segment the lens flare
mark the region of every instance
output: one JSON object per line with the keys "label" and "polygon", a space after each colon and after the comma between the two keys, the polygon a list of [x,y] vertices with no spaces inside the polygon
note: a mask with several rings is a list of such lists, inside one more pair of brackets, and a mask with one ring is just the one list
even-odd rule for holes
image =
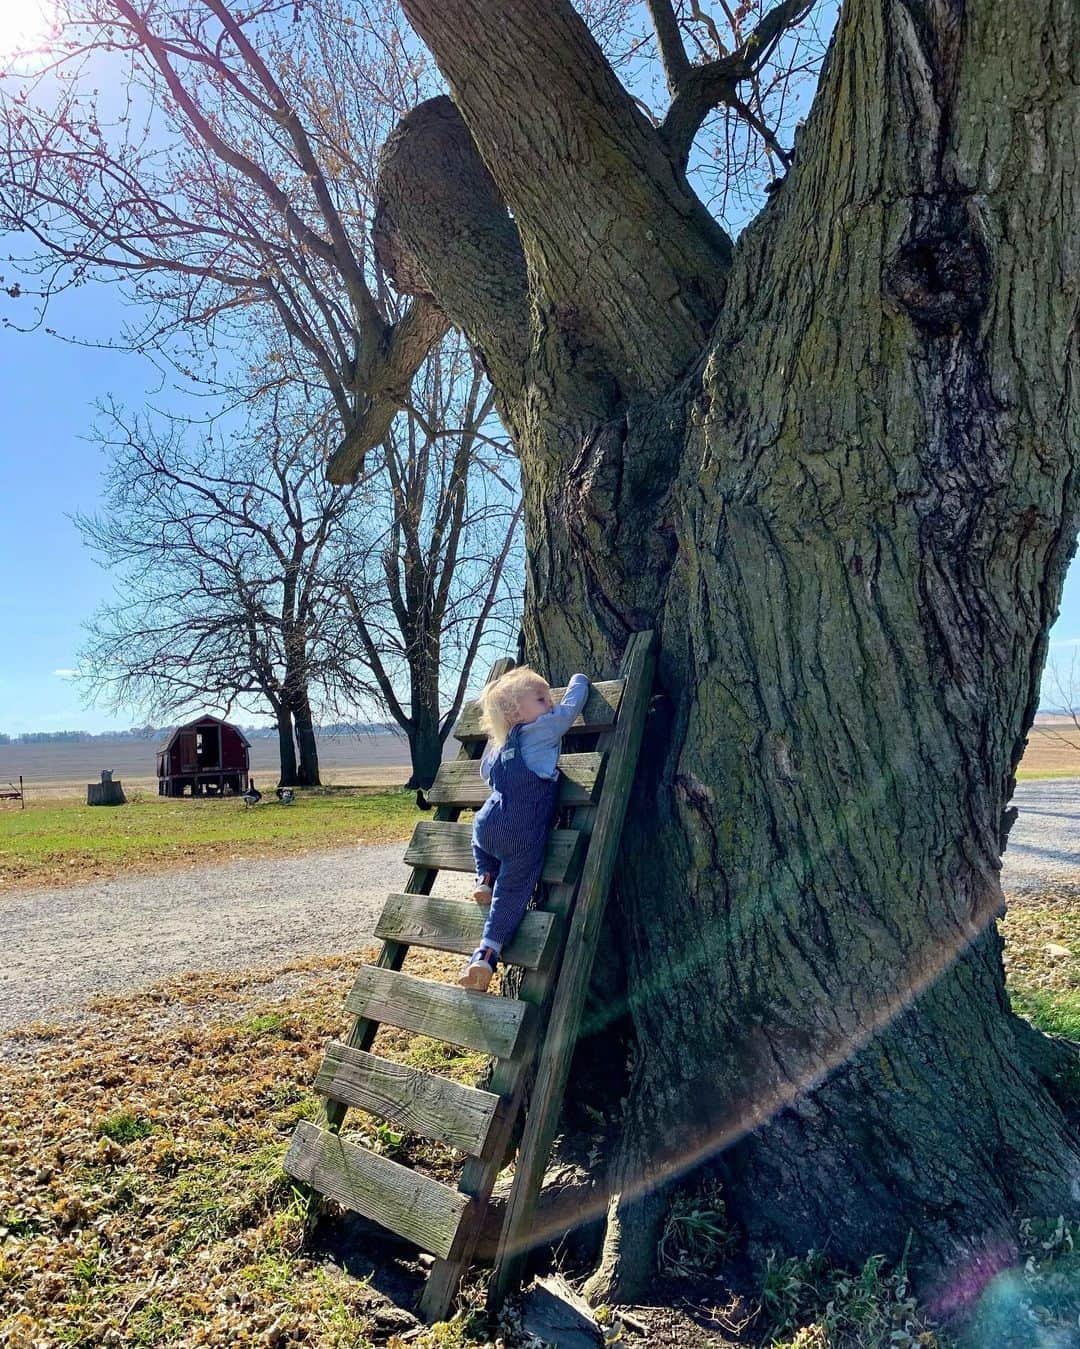
{"label": "lens flare", "polygon": [[56,20],[56,8],[54,0],[4,0],[0,7],[0,60],[6,55],[32,50],[42,44],[48,37]]}

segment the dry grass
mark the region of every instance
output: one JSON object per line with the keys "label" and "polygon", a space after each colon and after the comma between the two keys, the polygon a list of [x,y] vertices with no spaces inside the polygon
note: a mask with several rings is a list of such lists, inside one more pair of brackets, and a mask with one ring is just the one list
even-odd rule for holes
{"label": "dry grass", "polygon": [[[371,1248],[357,1278],[345,1278],[311,1243],[304,1202],[279,1167],[293,1126],[317,1110],[310,1088],[326,1042],[346,1030],[343,1000],[357,967],[370,952],[296,962],[286,968],[172,978],[132,996],[97,999],[90,1015],[72,1027],[34,1024],[0,1042],[0,1344],[16,1349],[50,1346],[267,1346],[271,1349],[363,1349],[380,1344],[405,1349],[401,1335],[415,1326],[404,1308],[418,1292],[423,1271],[409,1256]],[[1019,1006],[1027,998],[1034,1019],[1063,1012],[1079,985],[1080,920],[1075,891],[1015,898],[1004,925],[1010,989]],[[381,1054],[472,1083],[484,1067],[483,1058],[384,1027],[375,1046]],[[459,1156],[380,1129],[356,1111],[346,1121],[362,1142],[455,1183]],[[418,1349],[465,1349],[492,1334],[480,1317],[466,1316],[407,1340]],[[833,1339],[819,1319],[783,1343],[829,1349],[842,1344],[879,1345],[878,1338]],[[406,968],[427,977],[448,978],[459,961],[413,949]],[[689,1323],[676,1328],[683,1348],[734,1341]],[[859,1315],[877,1314],[857,1282]],[[638,1320],[662,1311],[638,1308]],[[1046,948],[1071,948],[1067,957]]]}
{"label": "dry grass", "polygon": [[[133,997],[98,999],[92,1016],[73,1028],[35,1024],[7,1038],[0,1078],[0,1343],[15,1349],[52,1345],[109,1346],[296,1344],[329,1349],[399,1343],[394,1334],[414,1323],[365,1280],[349,1279],[304,1251],[304,1200],[280,1169],[287,1141],[297,1120],[317,1111],[310,1089],[326,1040],[346,1030],[343,1000],[362,955],[302,961],[282,970],[188,976],[163,982]],[[442,1050],[439,1070],[472,1082],[483,1060]],[[405,1036],[380,1044],[381,1053],[414,1060],[427,1052]],[[350,1121],[364,1143],[384,1151],[396,1145],[355,1114]],[[454,1345],[460,1334],[457,1326],[411,1340],[414,1346]],[[436,976],[446,962],[420,956],[410,968]],[[400,1275],[418,1287],[421,1272],[414,1264]]]}
{"label": "dry grass", "polygon": [[1080,733],[1073,724],[1065,719],[1040,716],[1029,734],[1027,747],[1017,773],[1019,780],[1050,777],[1080,777]]}

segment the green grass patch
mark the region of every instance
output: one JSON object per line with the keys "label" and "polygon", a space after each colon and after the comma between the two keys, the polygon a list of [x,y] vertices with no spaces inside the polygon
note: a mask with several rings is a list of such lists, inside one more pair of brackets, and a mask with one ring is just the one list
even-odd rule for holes
{"label": "green grass patch", "polygon": [[293,805],[284,808],[271,797],[255,808],[246,808],[238,798],[192,800],[152,798],[109,809],[90,807],[73,802],[35,806],[0,814],[0,886],[59,883],[130,870],[148,869],[200,860],[303,851],[350,842],[391,842],[407,838],[417,817],[414,794],[399,790],[362,794],[299,792]]}
{"label": "green grass patch", "polygon": [[154,1349],[157,1345],[175,1343],[185,1331],[185,1321],[174,1306],[155,1298],[146,1303],[129,1321],[127,1328],[130,1345]]}
{"label": "green grass patch", "polygon": [[760,1306],[768,1330],[764,1342],[776,1349],[942,1349],[949,1342],[940,1336],[909,1290],[906,1265],[907,1251],[896,1266],[890,1268],[881,1255],[870,1256],[861,1269],[853,1273],[832,1265],[823,1252],[811,1249],[805,1257],[781,1259],[769,1254],[760,1295]]}
{"label": "green grass patch", "polygon": [[254,1037],[269,1035],[277,1035],[290,1039],[295,1032],[288,1017],[278,1012],[269,1012],[253,1016],[240,1023],[239,1029],[243,1032]]}
{"label": "green grass patch", "polygon": [[155,1129],[150,1120],[126,1111],[118,1111],[98,1121],[95,1132],[99,1138],[108,1138],[123,1145],[148,1137]]}
{"label": "green grass patch", "polygon": [[466,1085],[475,1085],[487,1066],[489,1060],[483,1054],[463,1049],[422,1036],[411,1036],[401,1059],[414,1068],[448,1077]]}
{"label": "green grass patch", "polygon": [[1011,991],[1012,1008],[1042,1031],[1064,1036],[1069,1039],[1080,1041],[1080,990],[1052,991],[1022,988]]}

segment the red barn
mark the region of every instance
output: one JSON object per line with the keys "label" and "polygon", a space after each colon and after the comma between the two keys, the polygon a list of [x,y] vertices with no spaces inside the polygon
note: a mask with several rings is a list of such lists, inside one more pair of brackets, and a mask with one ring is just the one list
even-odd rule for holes
{"label": "red barn", "polygon": [[192,796],[223,795],[227,789],[236,794],[243,792],[248,784],[250,744],[239,729],[211,715],[206,715],[176,729],[158,755],[159,796],[180,797],[189,786]]}

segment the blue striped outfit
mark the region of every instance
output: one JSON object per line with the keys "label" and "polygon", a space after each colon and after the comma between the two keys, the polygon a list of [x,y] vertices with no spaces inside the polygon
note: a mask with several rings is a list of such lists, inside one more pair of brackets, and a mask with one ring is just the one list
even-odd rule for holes
{"label": "blue striped outfit", "polygon": [[558,797],[558,746],[588,698],[589,684],[584,675],[574,675],[561,704],[533,722],[516,724],[496,754],[485,753],[481,771],[493,790],[473,821],[472,844],[478,877],[490,876],[494,894],[482,937],[482,945],[498,953],[516,932],[540,877]]}

